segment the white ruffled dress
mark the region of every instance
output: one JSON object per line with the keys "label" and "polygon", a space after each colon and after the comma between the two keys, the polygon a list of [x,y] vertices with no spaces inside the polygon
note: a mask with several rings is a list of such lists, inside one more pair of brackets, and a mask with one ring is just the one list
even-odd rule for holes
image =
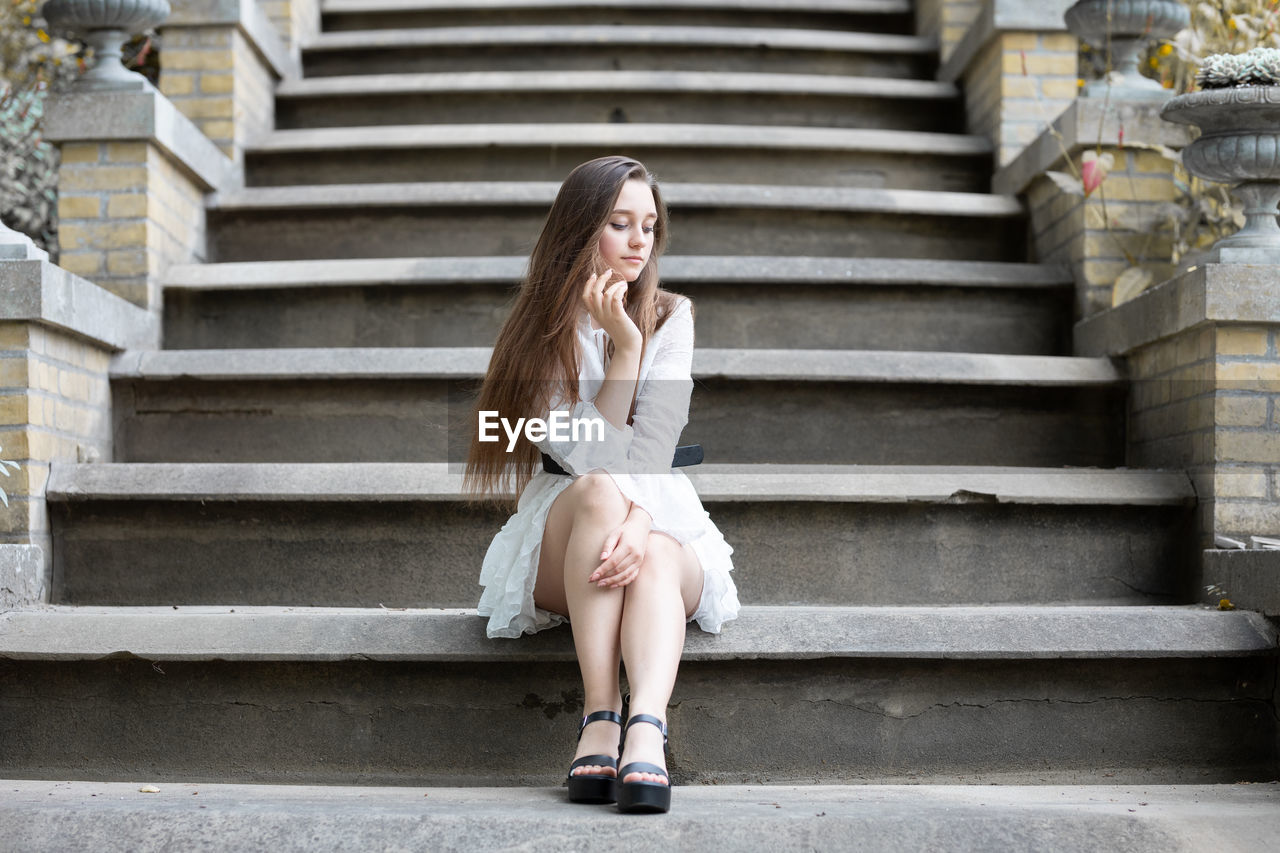
{"label": "white ruffled dress", "polygon": [[691,618],[704,631],[718,634],[723,623],[736,617],[740,606],[731,573],[733,551],[709,516],[684,472],[669,466],[681,432],[687,421],[692,386],[691,371],[694,331],[691,302],[681,298],[671,316],[649,340],[639,372],[639,386],[633,423],[620,430],[609,423],[592,403],[605,378],[607,336],[603,329],[592,329],[588,313],[583,309],[577,329],[580,357],[579,401],[569,414],[571,419],[592,418],[604,422],[604,440],[554,441],[550,436],[536,445],[573,476],[555,475],[539,470],[519,497],[517,511],[495,536],[484,558],[480,580],[484,589],[478,605],[479,615],[488,617],[487,636],[514,638],[568,621],[560,615],[534,606],[533,592],[546,516],[556,497],[577,477],[596,469],[608,471],[624,496],[646,510],[652,518],[652,531],[667,533],[681,543],[690,543],[704,571],[704,584],[700,602]]}

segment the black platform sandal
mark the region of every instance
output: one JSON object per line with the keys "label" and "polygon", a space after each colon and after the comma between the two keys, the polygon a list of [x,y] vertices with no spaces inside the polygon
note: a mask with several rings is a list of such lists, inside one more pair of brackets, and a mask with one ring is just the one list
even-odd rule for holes
{"label": "black platform sandal", "polygon": [[[572,763],[567,781],[570,801],[578,803],[614,803],[617,798],[617,777],[598,774],[583,774],[573,775],[571,771],[581,766],[596,765],[617,768],[617,759],[611,756],[600,754],[582,756]],[[623,720],[621,715],[611,710],[602,710],[591,713],[584,717],[579,727],[578,740],[581,740],[582,732],[589,723],[600,721],[608,721],[621,725]]]}
{"label": "black platform sandal", "polygon": [[[626,813],[664,813],[669,811],[671,798],[670,775],[665,767],[646,762],[631,762],[618,770],[617,800],[619,811]],[[662,733],[664,754],[668,743],[668,731],[665,723],[657,717],[645,714],[637,714],[628,720],[623,732],[624,742],[627,729],[637,723],[647,723],[657,726]],[[645,781],[622,782],[629,773],[649,773],[661,775],[667,779],[667,784]]]}

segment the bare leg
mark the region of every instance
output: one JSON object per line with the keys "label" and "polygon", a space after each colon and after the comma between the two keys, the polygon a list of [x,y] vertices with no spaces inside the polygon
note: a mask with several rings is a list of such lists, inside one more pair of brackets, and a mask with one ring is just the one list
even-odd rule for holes
{"label": "bare leg", "polygon": [[[586,580],[601,562],[600,556],[606,535],[624,521],[630,505],[606,473],[590,473],[579,478],[558,496],[547,515],[534,594],[537,606],[569,616],[584,689],[584,713],[606,709],[621,711],[619,686],[620,630],[625,589],[602,589]],[[619,733],[617,725],[600,720],[585,727],[574,758],[594,754],[616,755]],[[575,774],[611,775],[611,768],[590,765],[574,769]]]}
{"label": "bare leg", "polygon": [[[642,567],[635,581],[625,588],[626,596],[622,618],[621,646],[632,696],[630,710],[632,716],[638,713],[649,714],[665,721],[667,708],[674,685],[684,641],[686,620],[695,610],[702,591],[703,573],[691,546],[682,546],[668,535],[651,533]],[[620,766],[633,761],[644,761],[664,766],[661,734],[655,726],[640,724],[628,730]],[[668,783],[664,776],[647,773],[631,773],[622,780]]]}

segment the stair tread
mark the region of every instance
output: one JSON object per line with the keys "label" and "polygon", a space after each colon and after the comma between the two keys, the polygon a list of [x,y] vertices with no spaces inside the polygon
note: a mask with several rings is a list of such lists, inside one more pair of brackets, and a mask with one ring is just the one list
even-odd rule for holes
{"label": "stair tread", "polygon": [[[684,660],[801,659],[840,657],[892,657],[964,659],[1153,658],[1276,654],[1276,631],[1264,617],[1250,611],[1220,611],[1199,606],[1122,606],[993,605],[989,606],[749,606],[718,636],[691,630],[684,649]],[[176,606],[125,607],[42,605],[0,613],[0,659],[88,659],[111,656],[164,660],[399,660],[446,661],[575,659],[569,631],[555,631],[524,638],[518,644],[487,640],[483,622],[474,609],[362,608],[256,606]]]}
{"label": "stair tread", "polygon": [[[902,284],[951,287],[1064,288],[1074,284],[1069,267],[1061,264],[939,260],[908,258],[837,258],[790,256],[689,256],[665,255],[660,264],[664,283],[753,281],[802,284],[867,285]],[[167,289],[218,290],[312,286],[514,283],[523,276],[528,260],[522,256],[491,256],[487,257],[437,257],[240,262],[171,265],[165,273],[164,285]]]}
{"label": "stair tread", "polygon": [[746,51],[762,47],[796,50],[934,54],[937,49],[936,39],[919,36],[804,29],[780,29],[756,27],[690,26],[637,26],[552,24],[512,26],[448,26],[417,28],[354,30],[320,33],[303,47],[304,54],[326,51],[412,47],[518,45],[579,45],[632,47],[664,46],[735,47]]}
{"label": "stair tread", "polygon": [[562,71],[524,70],[520,71],[432,72],[356,75],[281,80],[276,89],[277,99],[358,95],[379,95],[421,93],[499,92],[510,93],[538,91],[652,93],[672,94],[681,92],[779,94],[934,99],[951,99],[960,96],[956,84],[940,81],[836,75],[785,73],[700,71]]}
{"label": "stair tread", "polygon": [[979,135],[855,128],[795,127],[716,124],[648,123],[596,123],[393,125],[274,130],[246,149],[246,154],[287,153],[350,148],[377,149],[467,147],[515,147],[605,145],[683,146],[891,152],[953,156],[980,156],[992,153],[991,141]]}
{"label": "stair tread", "polygon": [[[700,348],[693,353],[693,377],[762,380],[892,382],[1035,386],[1068,386],[1113,385],[1123,381],[1123,374],[1108,357],[1090,357],[888,350],[758,349]],[[437,378],[478,378],[484,375],[491,351],[489,347],[285,348],[129,351],[114,358],[110,371],[113,379],[128,378],[162,380],[182,378],[214,379]]]}
{"label": "stair tread", "polygon": [[[712,207],[818,210],[909,215],[1003,218],[1021,217],[1026,211],[1017,196],[943,191],[837,187],[805,187],[770,185],[666,183],[661,190],[665,202],[673,208]],[[334,209],[334,200],[341,197],[344,208],[439,206],[480,207],[549,207],[561,186],[555,182],[435,182],[314,185],[250,188],[210,195],[205,207],[220,212],[280,209]]]}
{"label": "stair tread", "polygon": [[[624,5],[615,0],[446,0],[439,2],[432,0],[323,0],[321,11],[325,14],[383,12],[414,10],[448,11],[459,10],[618,8]],[[821,12],[905,14],[911,11],[911,0],[650,0],[645,9],[701,9],[782,10],[792,12],[817,11]]]}
{"label": "stair tread", "polygon": [[[1114,846],[1121,837],[1124,851],[1164,853],[1217,849],[1264,852],[1280,830],[1280,785],[1073,785],[857,784],[800,786],[689,785],[678,787],[674,811],[657,822],[645,822],[643,837],[627,844],[637,850],[789,848],[800,835],[814,848],[843,849],[852,837],[867,853],[921,849],[1051,849],[1065,853],[1088,853]],[[563,851],[597,849],[602,823],[626,819],[568,802],[561,787],[449,787],[161,782],[157,793],[139,794],[140,782],[1,780],[0,822],[15,829],[31,851],[66,850],[87,843],[88,847],[140,846],[159,831],[177,847],[258,850],[266,836],[275,851],[363,849],[511,849],[514,840],[548,836]]]}
{"label": "stair tread", "polygon": [[[1179,470],[1078,468],[1044,468],[1001,466],[926,466],[766,464],[703,464],[686,472],[704,502],[774,502],[785,501],[938,504],[971,503],[1097,506],[1187,506],[1195,503],[1196,493],[1187,474]],[[89,500],[422,501],[462,501],[462,471],[448,463],[127,463],[89,464],[53,463],[45,496],[52,502]]]}

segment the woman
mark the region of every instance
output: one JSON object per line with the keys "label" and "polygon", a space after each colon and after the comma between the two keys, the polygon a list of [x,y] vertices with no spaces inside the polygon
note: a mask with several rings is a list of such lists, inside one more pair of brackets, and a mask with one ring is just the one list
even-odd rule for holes
{"label": "woman", "polygon": [[[659,288],[656,262],[667,239],[667,214],[652,176],[638,161],[612,155],[581,164],[563,182],[530,259],[528,274],[496,343],[479,400],[477,422],[488,411],[508,422],[498,441],[478,428],[470,449],[465,483],[471,492],[490,495],[514,486],[519,508],[493,540],[483,563],[479,614],[489,617],[488,636],[512,638],[570,620],[586,701],[577,752],[568,777],[570,799],[581,802],[617,802],[622,811],[668,811],[671,785],[665,769],[666,715],[689,618],[713,634],[739,611],[736,590],[730,576],[732,551],[706,513],[686,476],[672,467],[673,452],[688,415],[694,319],[690,300]],[[509,428],[525,417],[550,421],[554,412],[588,426],[575,436]],[[619,658],[627,670],[631,715],[622,734]],[[549,473],[541,464],[543,453],[567,474]]]}

